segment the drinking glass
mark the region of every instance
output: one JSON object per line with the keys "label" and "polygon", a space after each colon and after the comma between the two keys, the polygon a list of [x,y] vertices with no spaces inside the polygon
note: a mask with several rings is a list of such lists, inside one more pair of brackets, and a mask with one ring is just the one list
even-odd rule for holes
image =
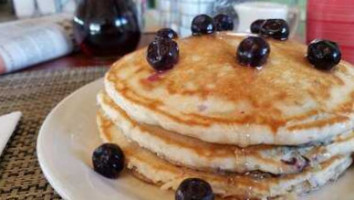
{"label": "drinking glass", "polygon": [[237,32],[241,32],[250,33],[250,24],[258,19],[273,19],[271,18],[283,19],[287,21],[289,25],[290,29],[290,38],[294,35],[297,29],[299,22],[299,13],[298,2],[297,0],[289,1],[270,1],[252,0],[244,1],[246,0],[241,0],[235,3],[233,7],[237,14],[239,20],[239,24],[237,28]]}

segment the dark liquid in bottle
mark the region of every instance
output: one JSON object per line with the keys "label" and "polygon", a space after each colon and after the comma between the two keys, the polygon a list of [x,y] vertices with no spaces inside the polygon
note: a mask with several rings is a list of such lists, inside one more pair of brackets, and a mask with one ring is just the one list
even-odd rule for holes
{"label": "dark liquid in bottle", "polygon": [[79,45],[82,51],[89,55],[98,56],[121,56],[132,51],[136,48],[141,36],[140,30],[137,18],[137,14],[135,4],[130,0],[82,0],[78,6],[75,18],[74,19],[74,30],[75,38]]}

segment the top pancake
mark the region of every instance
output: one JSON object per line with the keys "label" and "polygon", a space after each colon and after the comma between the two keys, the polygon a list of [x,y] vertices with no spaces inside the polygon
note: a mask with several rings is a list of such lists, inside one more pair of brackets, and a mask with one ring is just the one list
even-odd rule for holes
{"label": "top pancake", "polygon": [[213,143],[232,144],[244,146],[259,144],[297,145],[319,140],[342,133],[354,128],[354,68],[347,63],[343,61],[336,66],[334,70],[327,72],[315,69],[305,58],[306,46],[292,41],[283,41],[268,40],[271,50],[267,63],[260,69],[242,66],[238,64],[235,55],[238,44],[244,37],[234,35],[230,33],[219,33],[212,36],[203,36],[186,38],[177,41],[180,51],[180,59],[173,69],[161,74],[156,73],[149,65],[146,60],[146,49],[142,49],[126,56],[114,64],[105,77],[105,89],[109,96],[136,121],[143,123],[161,126],[165,129]]}

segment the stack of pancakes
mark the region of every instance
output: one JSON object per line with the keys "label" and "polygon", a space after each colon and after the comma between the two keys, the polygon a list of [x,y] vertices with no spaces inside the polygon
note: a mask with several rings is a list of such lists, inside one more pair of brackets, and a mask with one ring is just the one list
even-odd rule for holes
{"label": "stack of pancakes", "polygon": [[237,63],[235,56],[237,46],[244,37],[234,35],[230,33],[219,33],[212,36],[193,37],[177,40],[180,52],[179,62],[171,70],[161,73],[154,71],[146,61],[146,49],[142,49],[124,57],[114,64],[105,77],[105,90],[99,93],[97,98],[100,108],[97,117],[100,133],[104,141],[118,144],[125,153],[127,166],[137,177],[166,189],[176,189],[185,178],[200,178],[210,183],[214,191],[220,198],[261,199],[292,194],[301,194],[315,189],[336,178],[344,172],[352,162],[351,154],[354,150],[354,68],[342,60],[332,71],[319,71],[309,64],[305,57],[306,47],[295,42],[269,40],[271,53],[266,64],[261,69],[242,66]]}

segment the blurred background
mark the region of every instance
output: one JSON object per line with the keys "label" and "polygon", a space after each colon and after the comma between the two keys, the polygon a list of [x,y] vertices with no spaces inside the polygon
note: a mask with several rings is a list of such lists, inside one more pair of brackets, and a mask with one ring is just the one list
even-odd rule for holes
{"label": "blurred background", "polygon": [[[171,27],[183,35],[189,35],[190,23],[195,15],[203,13],[214,15],[217,13],[228,13],[239,20],[239,15],[238,17],[236,11],[238,3],[252,2],[252,0],[249,1],[245,0],[133,0],[139,8],[139,16],[144,23],[143,30],[145,32],[151,32],[155,31],[160,27]],[[80,2],[80,0],[0,0],[0,22],[26,18],[37,17],[56,14],[62,12],[69,13],[73,13]],[[264,2],[287,6],[291,9],[299,9],[299,23],[296,31],[298,35],[304,37],[305,32],[306,10],[306,0],[260,0],[256,2]],[[254,10],[252,13],[256,13]]]}
{"label": "blurred background", "polygon": [[[194,17],[199,14],[206,14],[213,16],[221,13],[231,16],[234,21],[234,32],[249,33],[251,23],[258,19],[280,18],[287,21],[291,29],[290,38],[303,43],[308,43],[317,38],[322,39],[327,39],[337,42],[341,48],[344,59],[354,63],[354,0],[348,0],[107,0],[103,1],[95,0],[0,0],[0,48],[0,73],[14,71],[46,61],[80,52],[88,58],[95,58],[113,57],[106,64],[136,49],[149,44],[154,33],[161,28],[168,27],[176,31],[180,37],[188,37],[191,33],[191,23]],[[4,58],[5,54],[1,49],[6,49],[7,52],[14,52],[12,57]],[[22,47],[27,45],[37,46],[25,51]],[[33,49],[40,49],[37,53],[33,53]],[[19,60],[18,55],[24,55]]]}

